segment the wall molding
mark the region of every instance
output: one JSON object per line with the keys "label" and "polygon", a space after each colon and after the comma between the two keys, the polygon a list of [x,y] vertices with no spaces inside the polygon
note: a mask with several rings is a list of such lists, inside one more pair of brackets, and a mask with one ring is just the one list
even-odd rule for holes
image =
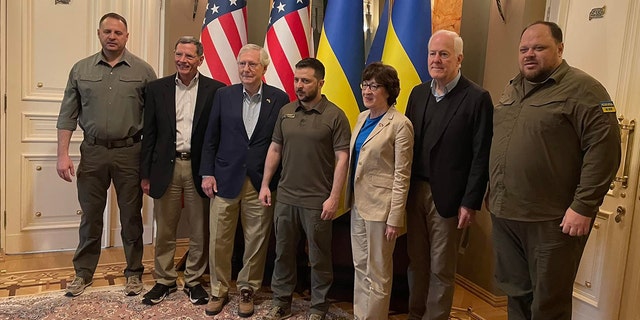
{"label": "wall molding", "polygon": [[456,283],[465,289],[478,297],[487,303],[494,307],[503,307],[507,306],[507,296],[499,296],[492,293],[481,287],[470,280],[456,273]]}

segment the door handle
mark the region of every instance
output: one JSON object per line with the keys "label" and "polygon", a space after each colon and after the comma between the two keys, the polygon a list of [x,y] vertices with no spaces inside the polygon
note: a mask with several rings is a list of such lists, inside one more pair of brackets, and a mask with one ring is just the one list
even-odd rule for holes
{"label": "door handle", "polygon": [[621,182],[622,189],[628,187],[629,158],[631,153],[633,134],[635,127],[635,120],[630,120],[626,125],[623,121],[625,116],[620,115],[618,119],[620,128],[621,140],[621,147],[622,153],[620,161],[620,165],[616,174],[614,181]]}
{"label": "door handle", "polygon": [[614,219],[616,223],[620,223],[626,213],[626,209],[622,206],[618,206],[616,210],[616,214],[614,218]]}

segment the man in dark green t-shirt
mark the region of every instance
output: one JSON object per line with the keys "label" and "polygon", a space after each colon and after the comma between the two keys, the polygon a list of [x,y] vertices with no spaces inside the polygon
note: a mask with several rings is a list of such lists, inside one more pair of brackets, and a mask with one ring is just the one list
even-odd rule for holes
{"label": "man in dark green t-shirt", "polygon": [[278,166],[282,163],[282,171],[277,191],[277,199],[274,212],[274,220],[276,239],[276,258],[271,285],[274,296],[272,309],[265,319],[282,319],[291,315],[291,301],[296,282],[296,249],[303,230],[309,243],[309,257],[311,268],[311,303],[309,319],[323,319],[329,307],[326,297],[333,279],[331,252],[332,228],[332,219],[336,213],[346,176],[349,156],[350,126],[347,118],[343,111],[321,94],[325,71],[321,62],[313,58],[306,58],[297,63],[294,78],[294,85],[298,100],[285,105],[280,111],[266,160],[260,196],[263,205],[270,206],[272,202],[269,184]]}

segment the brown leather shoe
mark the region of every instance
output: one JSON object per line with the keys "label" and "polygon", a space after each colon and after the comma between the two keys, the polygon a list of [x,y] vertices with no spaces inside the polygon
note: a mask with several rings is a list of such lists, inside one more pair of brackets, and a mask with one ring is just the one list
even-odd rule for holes
{"label": "brown leather shoe", "polygon": [[238,310],[238,316],[245,318],[252,316],[254,312],[254,306],[253,299],[254,293],[252,289],[248,288],[242,288],[240,292],[240,298]]}
{"label": "brown leather shoe", "polygon": [[205,308],[205,314],[209,316],[214,316],[220,313],[222,310],[225,304],[228,303],[228,296],[223,298],[212,296],[207,304]]}

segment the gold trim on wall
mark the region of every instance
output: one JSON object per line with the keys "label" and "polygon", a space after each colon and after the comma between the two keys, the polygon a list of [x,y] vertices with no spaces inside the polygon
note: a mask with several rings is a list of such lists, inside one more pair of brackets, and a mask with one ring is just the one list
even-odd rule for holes
{"label": "gold trim on wall", "polygon": [[432,10],[432,31],[435,31],[443,29],[454,31],[459,34],[461,25],[462,13],[463,0],[435,0]]}

